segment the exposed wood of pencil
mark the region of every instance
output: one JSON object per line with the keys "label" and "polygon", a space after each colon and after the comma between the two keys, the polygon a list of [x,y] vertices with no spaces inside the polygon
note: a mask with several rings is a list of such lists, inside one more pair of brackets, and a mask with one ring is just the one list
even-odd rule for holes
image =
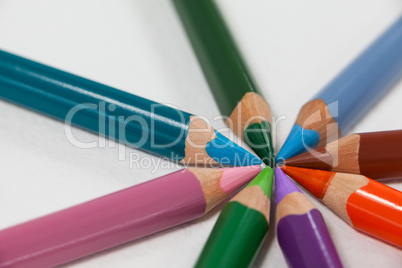
{"label": "exposed wood of pencil", "polygon": [[336,173],[332,179],[322,199],[323,203],[333,210],[334,212],[349,224],[353,226],[352,222],[346,208],[347,202],[350,196],[356,191],[369,183],[369,179],[365,176],[359,175],[350,176],[349,174],[343,173]]}
{"label": "exposed wood of pencil", "polygon": [[293,166],[326,170],[337,171],[349,173],[359,174],[358,153],[360,136],[356,134],[354,135],[350,135],[330,143],[322,147],[309,151],[305,153],[283,161],[283,164]]}
{"label": "exposed wood of pencil", "polygon": [[335,120],[330,113],[326,104],[322,99],[315,99],[305,104],[301,109],[295,122],[304,129],[313,130],[319,134],[320,138],[319,142],[317,146],[322,146],[322,145],[334,140],[341,136],[341,134],[338,128]]}
{"label": "exposed wood of pencil", "polygon": [[219,169],[200,169],[194,168],[196,169],[187,169],[195,175],[200,182],[204,196],[206,201],[206,205],[205,214],[209,212],[213,208],[229,195],[221,189],[220,184],[220,180],[222,176],[223,171]]}
{"label": "exposed wood of pencil", "polygon": [[212,165],[216,165],[218,164],[214,159],[210,157],[206,150],[206,146],[209,142],[217,137],[213,128],[206,122],[201,118],[194,115],[190,117],[190,121],[188,134],[185,141],[185,157],[179,162],[184,164],[195,163]]}
{"label": "exposed wood of pencil", "polygon": [[298,192],[294,192],[286,195],[280,202],[277,206],[276,211],[276,223],[277,223],[283,218],[290,215],[302,215],[310,211],[311,210],[316,208],[312,203],[303,193]]}
{"label": "exposed wood of pencil", "polygon": [[257,93],[253,92],[247,92],[238,104],[230,115],[228,119],[225,120],[225,124],[229,126],[235,133],[237,135],[243,139],[245,129],[252,124],[256,123],[261,124],[263,120],[272,124],[271,115],[271,111],[270,107],[266,101]]}
{"label": "exposed wood of pencil", "polygon": [[258,211],[266,217],[267,223],[269,223],[270,205],[270,200],[262,190],[260,186],[256,185],[253,186],[245,188],[234,197],[230,200],[230,202],[234,202],[235,201],[240,203],[247,207],[255,210]]}

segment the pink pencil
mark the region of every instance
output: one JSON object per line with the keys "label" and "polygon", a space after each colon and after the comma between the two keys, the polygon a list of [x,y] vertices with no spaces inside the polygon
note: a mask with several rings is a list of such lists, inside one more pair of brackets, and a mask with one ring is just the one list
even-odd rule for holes
{"label": "pink pencil", "polygon": [[158,178],[93,200],[4,230],[0,231],[0,267],[49,267],[59,265],[145,236],[184,223],[202,216],[234,191],[257,175],[260,170],[260,166],[249,166],[245,167],[218,169],[185,169]]}

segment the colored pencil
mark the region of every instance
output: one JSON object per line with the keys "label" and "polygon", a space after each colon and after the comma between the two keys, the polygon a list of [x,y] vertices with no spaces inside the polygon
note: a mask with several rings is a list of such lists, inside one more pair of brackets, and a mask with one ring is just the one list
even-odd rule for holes
{"label": "colored pencil", "polygon": [[271,112],[270,107],[259,91],[232,37],[218,8],[213,0],[190,1],[186,0],[173,0],[182,22],[202,68],[207,81],[221,112],[226,118],[225,123],[250,146],[265,163],[273,167],[275,163],[271,134]]}
{"label": "colored pencil", "polygon": [[361,174],[373,179],[387,179],[402,178],[402,130],[396,130],[394,131],[373,132],[369,133],[352,134],[314,150],[305,153],[286,160],[282,163],[285,165],[346,173]]}
{"label": "colored pencil", "polygon": [[270,204],[271,192],[273,181],[273,170],[267,166],[263,171],[242,190],[225,205],[201,253],[195,267],[249,267],[253,261],[268,231],[269,225]]}
{"label": "colored pencil", "polygon": [[330,267],[343,267],[333,242],[321,213],[288,177],[284,173],[278,166],[275,171],[276,214],[277,230],[278,241],[289,267],[307,267],[316,268]]}
{"label": "colored pencil", "polygon": [[71,123],[75,125],[142,150],[186,164],[223,164],[236,166],[243,165],[254,165],[262,163],[262,161],[231,141],[215,130],[207,123],[199,117],[116,89],[10,54],[0,50],[0,98],[25,107],[59,120]]}
{"label": "colored pencil", "polygon": [[339,216],[349,224],[358,230],[385,241],[398,247],[402,247],[402,192],[387,186],[381,183],[361,175],[309,169],[285,166],[281,166],[284,172],[303,186],[307,190],[319,199]]}
{"label": "colored pencil", "polygon": [[132,187],[87,202],[13,227],[0,231],[0,267],[52,267],[125,243],[192,220],[202,216],[227,197],[231,193],[250,180],[262,169],[259,165],[243,167],[220,169],[184,169]]}
{"label": "colored pencil", "polygon": [[303,106],[289,135],[282,148],[275,159],[279,162],[314,148],[319,147],[338,138],[341,135],[346,134],[361,117],[366,114],[383,95],[390,90],[395,83],[402,77],[402,16],[396,22],[318,94],[310,101]]}

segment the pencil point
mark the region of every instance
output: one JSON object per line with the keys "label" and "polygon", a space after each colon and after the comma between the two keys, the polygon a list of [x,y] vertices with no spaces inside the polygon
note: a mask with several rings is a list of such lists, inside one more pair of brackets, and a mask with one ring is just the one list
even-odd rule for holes
{"label": "pencil point", "polygon": [[261,171],[261,166],[259,165],[255,165],[253,166],[248,166],[232,168],[223,168],[223,173],[220,182],[220,186],[225,193],[229,194],[233,192],[252,179]]}
{"label": "pencil point", "polygon": [[220,164],[225,165],[237,166],[241,166],[260,165],[263,161],[257,157],[216,131],[215,132],[217,138],[212,140],[207,144],[206,149],[208,155]]}
{"label": "pencil point", "polygon": [[290,177],[301,185],[312,194],[318,198],[322,199],[324,195],[331,180],[336,173],[334,172],[318,170],[286,166],[282,166],[281,169]]}
{"label": "pencil point", "polygon": [[257,185],[260,186],[260,187],[267,196],[270,200],[271,199],[271,195],[273,182],[274,171],[269,167],[267,166],[245,187],[249,187]]}
{"label": "pencil point", "polygon": [[333,161],[332,155],[326,151],[325,146],[321,147],[290,158],[283,161],[282,164],[285,165],[290,166],[307,168],[314,169],[327,170],[331,170]]}
{"label": "pencil point", "polygon": [[273,147],[272,140],[272,132],[270,123],[262,120],[261,124],[255,123],[247,127],[244,132],[244,140],[263,161],[267,165],[271,167],[275,167],[275,160]]}
{"label": "pencil point", "polygon": [[289,177],[282,171],[280,167],[277,167],[275,171],[275,183],[276,203],[277,205],[286,195],[291,193],[294,192],[301,192],[299,188],[295,185],[295,183],[291,181]]}
{"label": "pencil point", "polygon": [[275,161],[279,163],[289,158],[302,153],[309,149],[313,149],[318,145],[320,137],[316,131],[312,130],[303,129],[302,127],[297,124],[295,124],[292,129],[289,135],[281,149],[278,154]]}

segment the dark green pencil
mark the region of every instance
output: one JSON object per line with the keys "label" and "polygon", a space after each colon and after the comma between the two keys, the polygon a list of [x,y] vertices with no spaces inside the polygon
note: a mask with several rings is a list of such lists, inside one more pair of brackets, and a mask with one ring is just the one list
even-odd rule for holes
{"label": "dark green pencil", "polygon": [[266,167],[256,178],[226,204],[221,213],[203,249],[195,267],[249,267],[253,261],[268,231],[269,225],[270,200],[273,181],[273,171],[270,167]]}
{"label": "dark green pencil", "polygon": [[216,101],[222,114],[228,117],[224,122],[252,148],[265,163],[273,167],[275,163],[271,134],[271,114],[270,107],[259,92],[255,83],[243,60],[219,11],[213,0],[173,0],[204,73]]}

